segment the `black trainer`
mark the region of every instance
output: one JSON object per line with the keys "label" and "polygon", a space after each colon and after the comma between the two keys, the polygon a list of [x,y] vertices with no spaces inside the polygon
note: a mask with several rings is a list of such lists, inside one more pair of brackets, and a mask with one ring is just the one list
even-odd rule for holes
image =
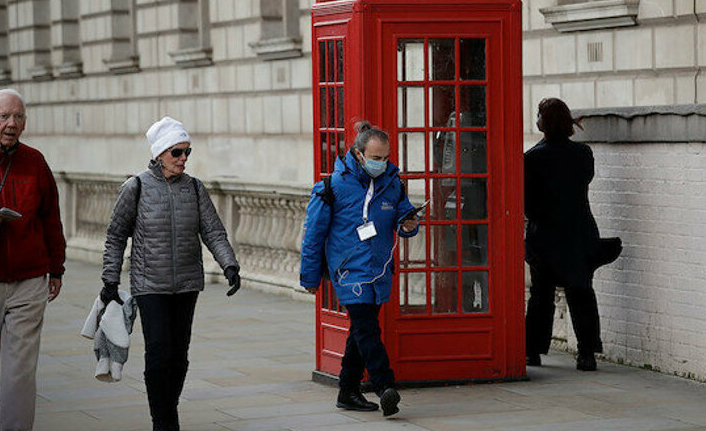
{"label": "black trainer", "polygon": [[595,356],[592,353],[587,355],[581,354],[578,355],[576,361],[576,369],[582,371],[596,371],[597,367]]}
{"label": "black trainer", "polygon": [[380,396],[380,404],[382,408],[383,412],[383,416],[388,416],[396,414],[399,410],[398,403],[400,402],[401,398],[399,394],[395,388],[389,387],[384,390]]}
{"label": "black trainer", "polygon": [[375,411],[379,408],[378,404],[367,401],[363,395],[358,391],[340,389],[337,399],[336,407],[348,410],[361,411]]}

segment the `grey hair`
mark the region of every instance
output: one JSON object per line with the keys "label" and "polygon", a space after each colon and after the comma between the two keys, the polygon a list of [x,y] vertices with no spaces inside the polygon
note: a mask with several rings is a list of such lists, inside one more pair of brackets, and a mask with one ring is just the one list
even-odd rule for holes
{"label": "grey hair", "polygon": [[17,90],[10,88],[6,88],[4,89],[0,89],[0,96],[5,95],[12,95],[16,97],[21,101],[23,109],[23,111],[26,111],[26,105],[25,100],[21,93],[20,94]]}
{"label": "grey hair", "polygon": [[385,131],[373,126],[368,121],[360,121],[354,125],[357,133],[352,149],[356,149],[363,153],[364,153],[368,143],[371,139],[375,138],[384,142],[389,142],[389,136]]}

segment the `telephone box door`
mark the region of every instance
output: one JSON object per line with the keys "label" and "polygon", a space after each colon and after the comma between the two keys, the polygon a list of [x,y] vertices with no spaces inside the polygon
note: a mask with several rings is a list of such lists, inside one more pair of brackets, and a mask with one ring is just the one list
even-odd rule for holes
{"label": "telephone box door", "polygon": [[509,134],[521,125],[508,126],[508,96],[520,98],[520,88],[508,84],[502,25],[499,20],[428,23],[417,22],[389,23],[382,25],[383,125],[391,134],[393,158],[398,165],[410,199],[416,206],[430,199],[428,209],[422,216],[419,234],[413,238],[400,240],[398,283],[386,312],[386,342],[397,378],[402,381],[506,379],[525,375],[522,330],[523,299],[517,267],[522,268],[521,204],[515,189],[520,184],[517,160],[521,161],[521,140],[509,139]]}

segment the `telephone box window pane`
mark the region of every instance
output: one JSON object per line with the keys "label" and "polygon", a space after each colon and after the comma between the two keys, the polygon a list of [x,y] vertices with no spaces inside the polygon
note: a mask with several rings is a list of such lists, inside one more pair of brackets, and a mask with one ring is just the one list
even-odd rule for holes
{"label": "telephone box window pane", "polygon": [[424,80],[424,42],[420,39],[402,39],[398,41],[398,50],[397,73],[398,81],[420,81]]}
{"label": "telephone box window pane", "polygon": [[398,90],[398,122],[399,127],[424,127],[424,87],[400,87]]}
{"label": "telephone box window pane", "polygon": [[441,220],[445,221],[458,219],[456,209],[457,205],[456,200],[456,178],[436,178],[431,180],[432,184],[431,220]]}
{"label": "telephone box window pane", "polygon": [[403,182],[404,183],[409,200],[413,203],[417,203],[418,206],[426,200],[426,194],[425,179],[404,179]]}
{"label": "telephone box window pane", "polygon": [[326,82],[326,54],[325,47],[326,45],[324,41],[320,41],[319,44],[319,82]]}
{"label": "telephone box window pane", "polygon": [[440,226],[432,226],[431,235],[431,250],[430,265],[433,267],[455,267],[458,265],[457,256],[457,225],[442,225]]}
{"label": "telephone box window pane", "polygon": [[482,127],[486,125],[486,90],[485,86],[461,86],[461,93],[460,107],[461,113],[461,127]]}
{"label": "telephone box window pane", "polygon": [[327,151],[328,146],[327,139],[327,133],[320,133],[321,155],[320,153],[321,173],[328,173],[328,165],[327,158],[328,160]]}
{"label": "telephone box window pane", "polygon": [[334,170],[334,166],[335,160],[337,156],[337,145],[338,147],[337,134],[335,133],[329,133],[329,167],[331,172],[335,171]]}
{"label": "telephone box window pane", "polygon": [[401,165],[400,167],[403,174],[415,173],[416,174],[423,174],[425,171],[425,148],[424,133],[420,132],[421,133],[400,133],[398,140],[399,149],[398,154],[400,154]]}
{"label": "telephone box window pane", "polygon": [[327,107],[328,112],[328,116],[327,127],[330,128],[335,128],[335,114],[336,110],[335,101],[335,88],[328,88],[328,109]]}
{"label": "telephone box window pane", "polygon": [[337,93],[336,102],[336,128],[344,128],[344,87],[336,87],[336,95]]}
{"label": "telephone box window pane", "polygon": [[462,284],[463,312],[469,313],[478,312],[488,312],[489,308],[488,297],[488,273],[485,271],[468,271],[462,273]]}
{"label": "telephone box window pane", "polygon": [[339,40],[336,43],[336,47],[337,69],[337,73],[336,82],[344,82],[344,58],[343,45],[343,41]]}
{"label": "telephone box window pane", "polygon": [[401,314],[426,314],[426,272],[404,272],[400,274],[400,310]]}
{"label": "telephone box window pane", "polygon": [[335,65],[334,61],[335,57],[334,41],[327,41],[327,68],[328,72],[327,77],[327,82],[335,82]]}
{"label": "telephone box window pane", "polygon": [[431,80],[455,80],[455,39],[431,39],[429,42],[429,53],[431,69]]}
{"label": "telephone box window pane", "polygon": [[457,272],[431,272],[432,303],[432,313],[435,314],[457,313],[457,293],[458,291]]}
{"label": "telephone box window pane", "polygon": [[486,186],[487,180],[483,178],[464,178],[460,180],[461,184],[461,201],[462,199],[461,216],[463,220],[483,220],[487,218],[487,197]]}
{"label": "telephone box window pane", "polygon": [[485,39],[460,39],[460,68],[461,80],[484,80],[486,76]]}
{"label": "telephone box window pane", "polygon": [[452,174],[456,174],[456,137],[457,135],[455,131],[440,131],[431,133],[435,136],[433,153],[434,155],[434,173]]}
{"label": "telephone box window pane", "polygon": [[487,173],[486,144],[486,132],[461,132],[461,152],[460,156],[461,162],[461,173]]}
{"label": "telephone box window pane", "polygon": [[488,225],[464,225],[462,228],[462,266],[487,266],[488,262]]}
{"label": "telephone box window pane", "polygon": [[455,86],[430,86],[429,103],[429,113],[431,122],[433,127],[453,127],[456,125],[455,116]]}
{"label": "telephone box window pane", "polygon": [[326,88],[320,88],[319,93],[320,93],[319,100],[320,119],[319,124],[319,128],[327,128],[327,109],[326,92]]}
{"label": "telephone box window pane", "polygon": [[400,238],[400,268],[424,268],[426,265],[426,236],[425,231],[426,227],[424,225],[420,225],[418,234],[410,238]]}
{"label": "telephone box window pane", "polygon": [[[338,141],[337,154],[338,156],[343,157],[345,154],[345,138],[344,133],[337,133],[337,143]],[[333,168],[332,166],[332,170],[333,172]]]}

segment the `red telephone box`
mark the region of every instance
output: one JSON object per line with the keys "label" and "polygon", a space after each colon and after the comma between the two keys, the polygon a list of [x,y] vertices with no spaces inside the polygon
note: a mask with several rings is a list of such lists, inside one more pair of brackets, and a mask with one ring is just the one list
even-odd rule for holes
{"label": "red telephone box", "polygon": [[[519,379],[525,377],[522,155],[521,6],[520,0],[322,0],[312,7],[315,181],[332,173],[334,158],[345,153],[353,142],[355,119],[366,119],[390,132],[392,162],[399,166],[412,204],[432,200],[422,218],[418,236],[401,240],[396,259],[396,279],[391,298],[381,313],[383,336],[397,380],[401,383]],[[315,379],[338,376],[348,328],[348,320],[329,282],[317,295],[317,359]]]}

